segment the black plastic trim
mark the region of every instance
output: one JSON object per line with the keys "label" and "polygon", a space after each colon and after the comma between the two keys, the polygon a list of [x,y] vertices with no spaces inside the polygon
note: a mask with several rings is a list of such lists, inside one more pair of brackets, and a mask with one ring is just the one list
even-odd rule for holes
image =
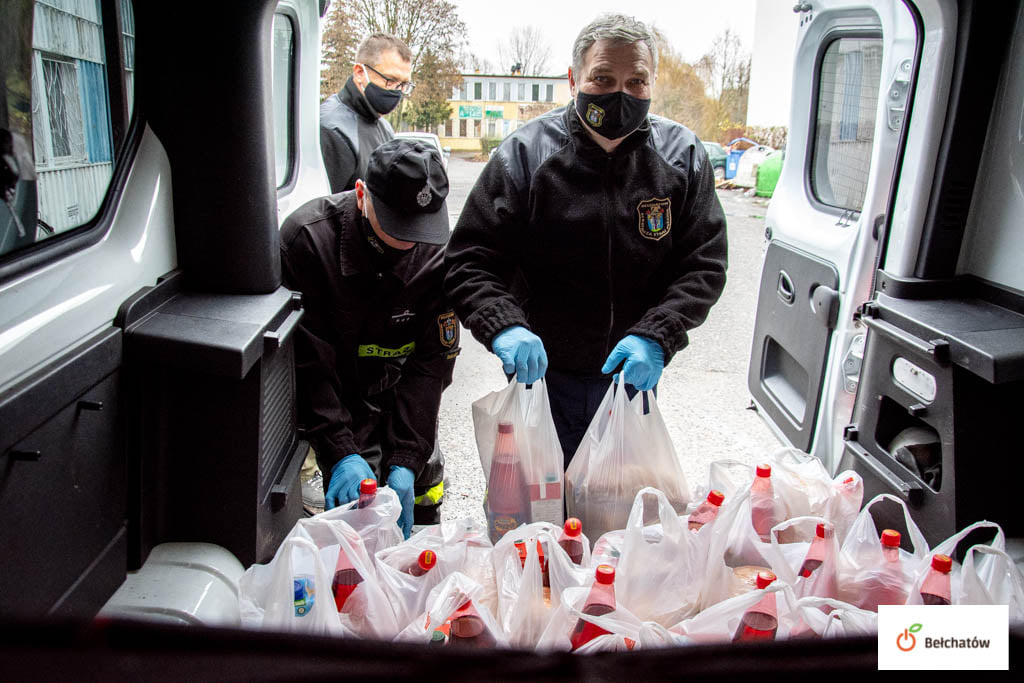
{"label": "black plastic trim", "polygon": [[[298,17],[292,8],[279,6],[273,16],[284,16],[291,24],[293,39],[293,50],[294,58],[291,65],[291,72],[290,89],[288,95],[289,119],[291,124],[288,130],[290,155],[288,161],[288,169],[283,183],[276,187],[277,197],[285,196],[295,189],[298,178],[298,163],[300,155],[298,147],[300,140],[298,114],[300,108],[296,97],[300,91],[298,84],[301,72],[301,47],[304,36],[300,32]],[[273,87],[270,93],[273,97]]]}

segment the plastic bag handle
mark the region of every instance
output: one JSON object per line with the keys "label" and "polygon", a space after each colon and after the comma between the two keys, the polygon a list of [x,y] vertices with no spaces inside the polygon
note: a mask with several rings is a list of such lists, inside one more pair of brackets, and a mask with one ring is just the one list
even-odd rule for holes
{"label": "plastic bag handle", "polygon": [[984,591],[986,595],[990,597],[989,588],[980,580],[974,567],[975,563],[975,552],[997,556],[1005,560],[1009,569],[1010,580],[1015,588],[1014,593],[1024,599],[1024,578],[1013,559],[1003,550],[989,545],[977,544],[967,550],[961,570],[961,576],[973,575],[978,584]]}
{"label": "plastic bag handle", "polygon": [[769,455],[769,459],[773,460],[781,464],[785,464],[784,461],[786,456],[790,456],[790,460],[795,464],[802,464],[814,459],[814,457],[795,447],[783,447]]}
{"label": "plastic bag handle", "polygon": [[801,516],[785,520],[772,527],[770,531],[771,558],[783,571],[775,571],[776,575],[788,584],[794,584],[798,578],[795,571],[788,564],[779,548],[778,533],[799,523],[810,521],[817,523],[826,523],[834,528],[834,524],[822,517],[814,516]]}
{"label": "plastic bag handle", "polygon": [[959,543],[969,534],[973,531],[980,528],[995,528],[997,533],[990,544],[976,544],[984,546],[995,548],[999,550],[1005,550],[1005,538],[1003,530],[999,524],[991,521],[983,520],[972,524],[966,527],[941,543],[929,552],[928,562],[930,563],[930,557],[937,553],[941,552],[952,557]]}
{"label": "plastic bag handle", "polygon": [[669,503],[664,493],[658,489],[648,486],[641,489],[635,496],[626,527],[627,537],[631,531],[642,533],[644,525],[644,496],[648,494],[655,496],[658,502],[658,518],[662,526],[664,535],[676,539],[681,537],[689,541],[690,539],[683,535],[683,525],[678,515]]}
{"label": "plastic bag handle", "polygon": [[889,500],[896,503],[903,509],[905,524],[914,549],[913,555],[919,559],[929,555],[930,550],[926,540],[910,516],[909,510],[903,500],[894,495],[886,493],[881,493],[876,496],[863,507],[862,514],[870,514],[869,510],[873,505],[882,500]]}

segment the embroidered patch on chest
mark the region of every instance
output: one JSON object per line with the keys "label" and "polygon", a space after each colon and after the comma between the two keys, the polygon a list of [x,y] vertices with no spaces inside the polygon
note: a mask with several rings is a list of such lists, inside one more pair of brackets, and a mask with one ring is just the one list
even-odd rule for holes
{"label": "embroidered patch on chest", "polygon": [[450,311],[440,315],[437,319],[441,343],[447,348],[453,347],[458,341],[458,325],[456,316],[454,312]]}
{"label": "embroidered patch on chest", "polygon": [[645,238],[657,241],[668,235],[671,229],[671,200],[667,198],[653,198],[639,202],[637,208],[639,219],[639,232]]}

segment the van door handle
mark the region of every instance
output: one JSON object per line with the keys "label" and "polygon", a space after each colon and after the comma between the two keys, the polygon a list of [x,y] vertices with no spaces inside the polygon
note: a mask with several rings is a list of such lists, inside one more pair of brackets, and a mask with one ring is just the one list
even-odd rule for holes
{"label": "van door handle", "polygon": [[827,329],[834,329],[838,318],[840,300],[838,291],[825,285],[817,285],[812,292],[812,309],[815,315]]}
{"label": "van door handle", "polygon": [[786,271],[780,271],[778,280],[777,293],[780,299],[785,303],[789,305],[793,304],[795,300],[795,289],[792,280]]}

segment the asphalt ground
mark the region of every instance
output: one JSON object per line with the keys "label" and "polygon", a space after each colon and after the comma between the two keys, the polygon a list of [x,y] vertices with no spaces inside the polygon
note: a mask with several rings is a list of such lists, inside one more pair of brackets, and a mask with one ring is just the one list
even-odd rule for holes
{"label": "asphalt ground", "polygon": [[[658,390],[658,402],[691,490],[706,484],[710,462],[729,458],[753,465],[781,444],[752,409],[746,380],[764,241],[764,215],[768,204],[766,199],[745,196],[741,190],[718,190],[718,194],[727,218],[729,246],[729,266],[726,289],[704,324],[690,333],[690,345],[676,356],[663,373]],[[502,388],[506,382],[499,360],[463,328],[460,354],[455,368],[453,382],[443,396],[439,425],[441,447],[446,459],[446,487],[443,514],[444,520],[473,517],[484,523],[483,507],[485,482],[474,437],[470,404],[488,393]],[[454,227],[468,194],[484,164],[453,153],[449,163],[449,214]]]}

